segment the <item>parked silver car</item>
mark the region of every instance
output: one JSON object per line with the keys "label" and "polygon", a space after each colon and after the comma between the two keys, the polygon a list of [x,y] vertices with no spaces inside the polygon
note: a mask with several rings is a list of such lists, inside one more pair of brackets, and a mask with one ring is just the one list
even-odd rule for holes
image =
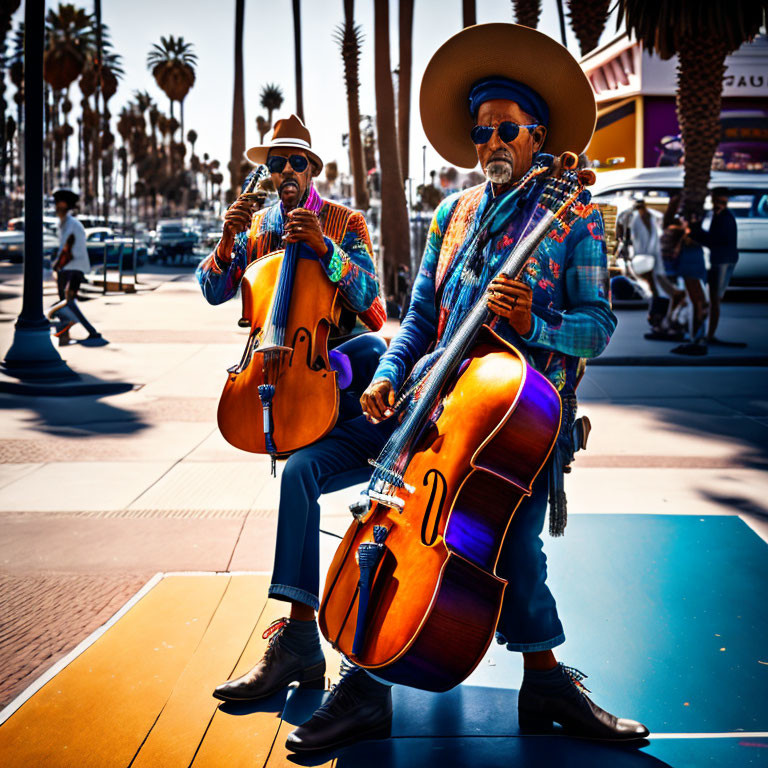
{"label": "parked silver car", "polygon": [[[760,172],[712,171],[709,188],[726,187],[730,193],[729,208],[737,219],[739,259],[732,280],[732,285],[747,285],[768,284],[768,174]],[[683,167],[661,167],[617,170],[598,173],[596,182],[591,189],[595,201],[615,205],[619,213],[632,206],[634,193],[643,193],[647,203],[661,212],[666,208],[670,194],[681,191],[683,180]],[[708,212],[712,208],[708,199],[706,206]],[[705,220],[703,227],[707,228],[709,223]]]}
{"label": "parked silver car", "polygon": [[[19,263],[23,262],[24,242],[24,218],[14,218],[9,221],[7,231],[0,231],[0,258],[7,258],[13,263]],[[54,257],[59,247],[58,220],[51,217],[43,217],[43,252],[45,257],[50,258]]]}

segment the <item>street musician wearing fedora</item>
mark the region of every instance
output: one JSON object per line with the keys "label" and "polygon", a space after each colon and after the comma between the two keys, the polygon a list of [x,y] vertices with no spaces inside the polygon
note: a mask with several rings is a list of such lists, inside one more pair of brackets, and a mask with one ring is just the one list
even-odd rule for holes
{"label": "street musician wearing fedora", "polygon": [[386,344],[380,336],[364,332],[380,330],[386,317],[379,290],[369,233],[363,214],[320,197],[311,180],[322,171],[323,161],[312,148],[310,132],[296,115],[277,121],[270,142],[247,150],[247,159],[256,166],[266,165],[280,200],[265,209],[257,195],[246,191],[226,211],[221,239],[214,251],[198,266],[197,279],[208,302],[217,305],[235,297],[248,263],[285,248],[286,243],[303,242],[315,252],[328,280],[337,286],[343,303],[339,327],[331,329],[329,360],[338,374],[340,401],[338,424],[322,441],[298,450],[286,461],[282,475],[274,569],[269,597],[290,603],[290,617],[275,623],[269,630],[270,640],[264,658],[245,676],[218,686],[213,695],[224,700],[240,701],[264,698],[295,681],[323,686],[325,667],[315,616],[319,592],[319,495],[329,490],[328,482],[334,482],[334,490],[366,479],[357,472],[347,478],[329,474],[322,461],[335,465],[334,451],[320,449],[346,443],[345,423],[361,416],[359,397],[372,377]]}
{"label": "street musician wearing fedora", "polygon": [[[574,451],[575,395],[583,358],[594,358],[604,350],[616,326],[609,299],[603,222],[595,204],[577,202],[567,223],[555,220],[550,231],[526,263],[518,278],[494,276],[541,210],[537,203],[544,181],[522,182],[526,174],[545,154],[581,153],[591,139],[596,117],[595,101],[587,78],[566,49],[541,32],[521,26],[501,23],[468,27],[450,39],[433,55],[422,80],[420,99],[421,118],[428,140],[446,160],[461,167],[480,165],[488,182],[444,199],[434,215],[408,313],[361,400],[370,429],[378,429],[379,451],[393,428],[396,395],[416,363],[430,349],[447,343],[471,308],[484,299],[494,314],[492,330],[520,350],[560,393],[564,421],[549,465],[537,476],[531,496],[523,500],[513,516],[495,572],[507,582],[496,636],[509,650],[523,653],[524,676],[517,703],[521,730],[546,733],[557,722],[570,734],[586,738],[623,741],[642,740],[649,732],[641,723],[613,716],[590,701],[581,683],[582,673],[558,663],[552,651],[566,640],[555,601],[546,583],[546,561],[540,536],[550,501],[550,532],[559,536],[565,526],[562,474]],[[289,734],[286,747],[299,753],[331,750],[361,740],[388,736],[392,717],[391,687],[353,665],[311,719]],[[491,212],[496,218],[502,211],[504,227],[483,241],[475,237]]]}

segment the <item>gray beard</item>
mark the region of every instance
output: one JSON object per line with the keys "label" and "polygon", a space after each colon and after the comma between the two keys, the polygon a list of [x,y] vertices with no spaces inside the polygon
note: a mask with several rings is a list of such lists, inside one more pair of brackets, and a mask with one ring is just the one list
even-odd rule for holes
{"label": "gray beard", "polygon": [[489,163],[485,169],[485,175],[488,180],[495,184],[501,185],[509,183],[512,179],[513,168],[511,163],[497,160]]}

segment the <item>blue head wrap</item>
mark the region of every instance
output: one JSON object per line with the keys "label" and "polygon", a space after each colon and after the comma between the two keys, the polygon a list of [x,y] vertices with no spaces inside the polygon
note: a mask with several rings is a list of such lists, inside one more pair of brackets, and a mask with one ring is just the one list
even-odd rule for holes
{"label": "blue head wrap", "polygon": [[503,77],[489,77],[480,80],[473,84],[469,96],[469,110],[474,120],[482,103],[487,101],[497,99],[511,100],[517,103],[521,109],[535,118],[538,123],[546,127],[549,120],[549,109],[545,101],[535,90],[521,82]]}

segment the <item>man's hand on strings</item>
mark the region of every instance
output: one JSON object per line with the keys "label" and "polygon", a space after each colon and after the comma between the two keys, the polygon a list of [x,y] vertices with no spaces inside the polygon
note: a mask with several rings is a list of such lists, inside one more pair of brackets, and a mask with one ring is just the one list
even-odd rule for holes
{"label": "man's hand on strings", "polygon": [[284,232],[284,241],[289,242],[304,242],[316,252],[319,257],[327,253],[327,246],[317,214],[307,209],[297,208],[287,213],[287,219]]}
{"label": "man's hand on strings", "polygon": [[488,292],[488,308],[499,316],[505,318],[518,334],[524,336],[530,332],[532,324],[531,310],[532,306],[532,290],[528,285],[504,275],[499,275],[491,281]]}
{"label": "man's hand on strings", "polygon": [[375,424],[388,418],[394,414],[395,392],[391,382],[385,379],[378,379],[370,384],[361,397],[360,402],[363,413],[368,421]]}

